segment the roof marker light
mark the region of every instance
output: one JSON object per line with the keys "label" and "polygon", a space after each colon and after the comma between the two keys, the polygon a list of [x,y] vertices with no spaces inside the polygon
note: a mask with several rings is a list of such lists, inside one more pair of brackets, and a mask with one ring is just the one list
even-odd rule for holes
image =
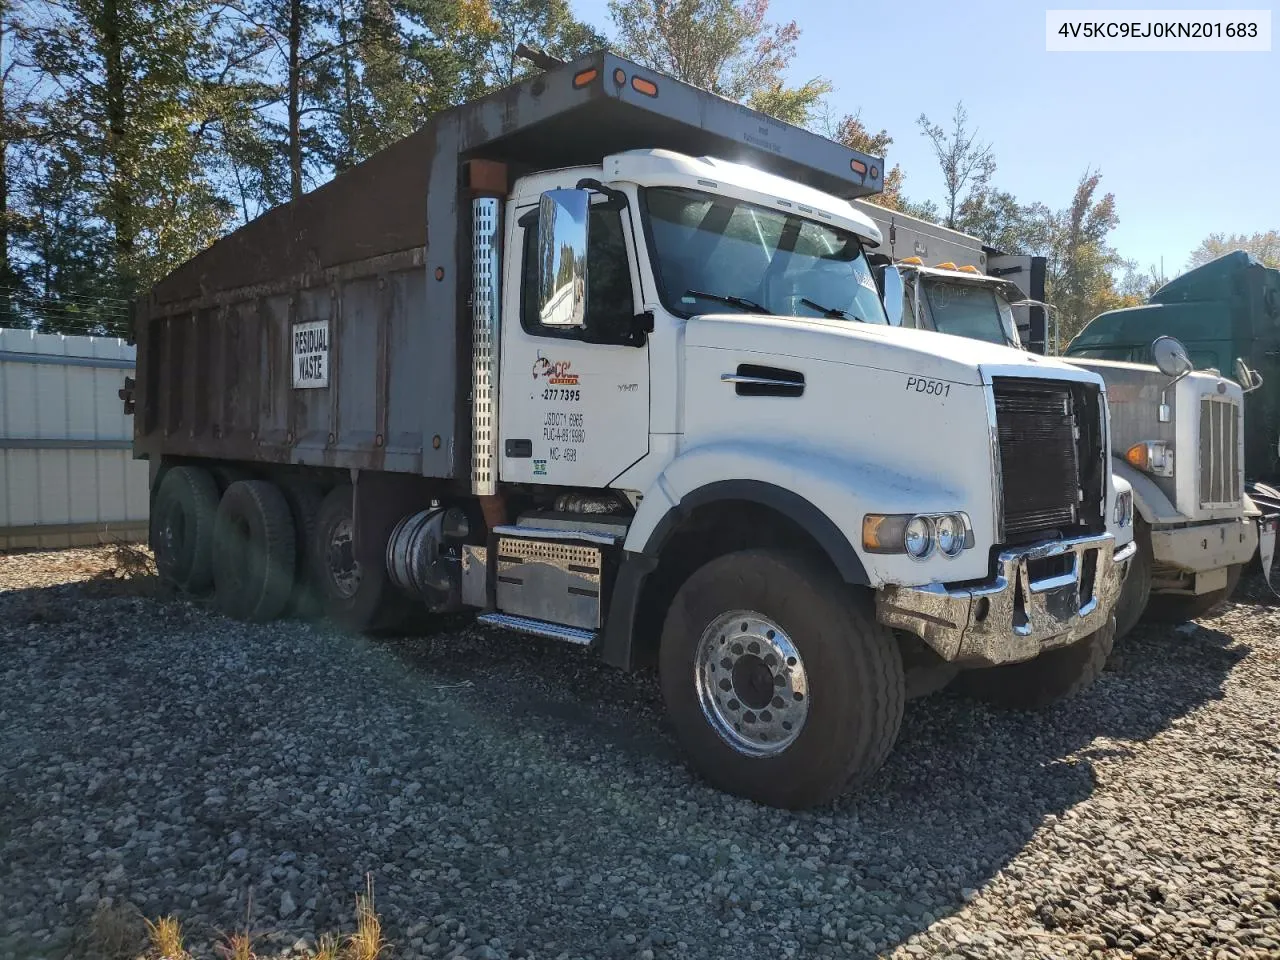
{"label": "roof marker light", "polygon": [[867,174],[867,165],[858,159],[850,159],[850,168],[856,173],[865,177]]}
{"label": "roof marker light", "polygon": [[958,269],[955,263],[950,261],[937,264],[937,269],[950,270],[955,271]]}
{"label": "roof marker light", "polygon": [[593,81],[598,75],[598,71],[594,68],[588,68],[575,74],[572,81],[575,88],[580,88],[584,87]]}
{"label": "roof marker light", "polygon": [[656,84],[649,80],[638,76],[633,76],[631,83],[634,90],[646,96],[656,98],[658,95],[658,88]]}

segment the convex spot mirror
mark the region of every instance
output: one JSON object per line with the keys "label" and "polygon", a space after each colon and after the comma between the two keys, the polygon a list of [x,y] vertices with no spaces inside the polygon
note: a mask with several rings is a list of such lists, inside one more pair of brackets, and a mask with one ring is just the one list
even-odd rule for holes
{"label": "convex spot mirror", "polygon": [[1192,371],[1193,367],[1186,349],[1182,343],[1172,336],[1163,335],[1155,339],[1150,347],[1155,366],[1165,375],[1175,379],[1180,379]]}
{"label": "convex spot mirror", "polygon": [[585,325],[588,231],[590,200],[590,191],[575,189],[557,189],[544,192],[540,197],[537,240],[539,321],[543,325],[565,328],[580,328]]}

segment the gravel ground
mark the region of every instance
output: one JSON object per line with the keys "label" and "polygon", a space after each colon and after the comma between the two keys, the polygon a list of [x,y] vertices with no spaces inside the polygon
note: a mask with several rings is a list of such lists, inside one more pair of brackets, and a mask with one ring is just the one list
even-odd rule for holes
{"label": "gravel ground", "polygon": [[900,744],[875,785],[827,810],[796,815],[764,808],[706,789],[680,764],[652,677],[615,674],[576,650],[451,622],[431,639],[367,641],[296,621],[257,626],[230,622],[141,580],[92,579],[112,558],[90,550],[0,558],[0,957],[103,956],[103,918],[176,913],[197,956],[210,957],[220,932],[249,927],[261,957],[303,954],[320,931],[352,929],[354,896],[371,877],[392,957],[909,957],[1280,957],[1280,606],[1232,604],[1215,617],[1171,632],[1142,628],[1118,648],[1106,674],[1088,694],[1041,715],[1000,714],[946,693],[909,705]]}

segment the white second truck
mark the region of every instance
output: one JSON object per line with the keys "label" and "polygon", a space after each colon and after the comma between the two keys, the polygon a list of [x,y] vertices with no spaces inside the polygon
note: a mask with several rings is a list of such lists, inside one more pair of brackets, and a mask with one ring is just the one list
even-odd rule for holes
{"label": "white second truck", "polygon": [[[1204,614],[1232,594],[1244,566],[1257,554],[1269,569],[1274,545],[1274,526],[1260,526],[1261,513],[1243,491],[1243,390],[1239,384],[1214,372],[1191,372],[1190,363],[1165,344],[1166,367],[1072,357],[1070,362],[1097,373],[1106,381],[1113,442],[1113,469],[1134,488],[1136,552],[1116,610],[1119,637],[1129,632],[1142,617],[1178,623]],[[1051,344],[1055,335],[1044,299],[1043,266],[1036,258],[1004,256],[973,237],[860,202],[886,236],[892,231],[900,258],[891,265],[895,303],[889,313],[904,326],[1021,347],[1029,340]]]}
{"label": "white second truck", "polygon": [[454,110],[320,189],[245,226],[158,283],[138,311],[139,381],[124,397],[135,409],[135,453],[151,460],[153,540],[161,573],[188,591],[209,590],[227,615],[268,620],[315,593],[329,617],[350,629],[392,629],[410,613],[473,609],[484,624],[580,645],[622,669],[656,661],[672,726],[696,769],[721,788],[786,808],[819,804],[874,773],[894,745],[908,692],[960,671],[973,692],[1011,707],[1041,706],[1088,686],[1112,649],[1114,606],[1132,549],[1130,489],[1113,475],[1102,379],[1076,365],[888,324],[865,251],[881,242],[880,230],[847,201],[881,188],[881,162],[601,52]]}

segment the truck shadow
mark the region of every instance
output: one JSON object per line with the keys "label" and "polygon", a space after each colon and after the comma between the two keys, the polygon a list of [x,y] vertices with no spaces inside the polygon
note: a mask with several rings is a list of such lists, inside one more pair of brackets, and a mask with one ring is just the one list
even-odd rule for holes
{"label": "truck shadow", "polygon": [[[847,924],[865,926],[873,951],[887,950],[957,909],[1016,856],[1042,825],[1090,797],[1096,789],[1095,763],[1124,760],[1173,721],[1222,696],[1224,681],[1251,649],[1212,627],[1190,624],[1177,629],[1142,625],[1118,645],[1101,679],[1083,695],[1040,713],[1001,712],[947,691],[908,704],[899,743],[876,780],[825,809],[785,814],[714,792],[686,771],[663,712],[659,691],[651,675],[623,677],[575,654],[536,640],[507,642],[496,632],[457,659],[454,642],[443,637],[419,665],[425,670],[471,677],[482,697],[505,696],[505,722],[559,728],[562,761],[588,763],[610,754],[646,768],[652,797],[639,800],[642,808],[726,810],[699,830],[704,844],[735,848],[740,869],[767,874],[781,849],[806,853],[833,893],[846,889],[857,900]],[[726,920],[734,915],[739,901],[728,898],[718,906]],[[828,923],[815,903],[811,912],[814,931]],[[800,944],[836,943],[819,934],[806,940],[797,929]],[[656,861],[647,868],[658,874],[670,867]],[[733,866],[723,858],[705,869]]]}

